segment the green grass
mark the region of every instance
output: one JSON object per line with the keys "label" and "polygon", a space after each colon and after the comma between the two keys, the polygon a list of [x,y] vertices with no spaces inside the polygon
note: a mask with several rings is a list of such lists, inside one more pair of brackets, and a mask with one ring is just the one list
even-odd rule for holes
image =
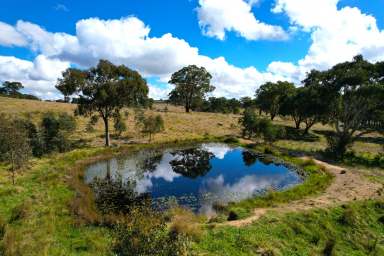
{"label": "green grass", "polygon": [[74,196],[74,192],[66,182],[68,173],[67,169],[74,165],[76,161],[102,153],[103,149],[83,149],[60,155],[53,155],[48,158],[33,161],[31,169],[17,176],[15,187],[7,179],[5,166],[0,168],[1,183],[0,190],[0,217],[5,223],[5,231],[3,239],[0,243],[6,255],[108,255],[111,239],[107,229],[97,227],[76,225],[75,219],[70,210],[69,205]]}
{"label": "green grass", "polygon": [[384,201],[367,201],[354,203],[328,210],[323,209],[300,213],[294,213],[282,215],[275,214],[266,216],[251,225],[242,228],[226,227],[218,227],[208,230],[203,238],[195,246],[195,251],[200,255],[218,255],[222,256],[231,255],[320,255],[344,255],[349,256],[356,255],[384,255]]}
{"label": "green grass", "polygon": [[329,185],[332,182],[333,176],[327,172],[322,168],[314,163],[313,161],[294,158],[287,156],[280,156],[285,161],[294,164],[300,168],[305,173],[306,177],[303,183],[293,187],[284,191],[269,191],[266,195],[244,200],[240,202],[229,204],[226,208],[226,212],[234,212],[239,219],[247,217],[251,214],[253,209],[261,207],[270,207],[279,204],[286,203],[323,192]]}

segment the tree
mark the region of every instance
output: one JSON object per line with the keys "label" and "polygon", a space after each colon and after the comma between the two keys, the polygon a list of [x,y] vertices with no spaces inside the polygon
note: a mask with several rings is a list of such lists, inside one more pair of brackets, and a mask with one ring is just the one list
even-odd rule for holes
{"label": "tree", "polygon": [[142,132],[149,135],[149,141],[150,143],[152,139],[152,135],[153,135],[160,132],[164,130],[164,121],[161,115],[154,116],[150,115],[150,116],[142,118],[140,120],[142,127]]}
{"label": "tree", "polygon": [[[70,96],[74,94],[74,93],[78,91],[79,85],[83,84],[84,81],[87,77],[87,73],[81,70],[73,68],[70,68],[63,72],[63,77],[59,79],[57,84],[56,87],[64,96],[64,100],[65,102],[69,102],[70,100]],[[79,98],[74,101],[78,103]]]}
{"label": "tree", "polygon": [[0,94],[9,95],[15,95],[19,94],[19,90],[25,87],[19,82],[15,82],[5,81],[0,89]]}
{"label": "tree", "polygon": [[69,134],[73,132],[76,128],[76,122],[73,116],[66,113],[62,113],[58,115],[50,112],[44,114],[41,124],[41,131],[43,139],[43,143],[44,153],[50,153],[56,151],[63,152],[67,151],[70,147],[70,143],[68,139]]}
{"label": "tree", "polygon": [[170,92],[169,97],[170,102],[177,104],[184,104],[186,112],[190,112],[191,107],[195,102],[203,99],[207,93],[212,92],[215,88],[210,83],[212,76],[208,73],[204,67],[200,67],[200,68],[195,65],[191,65],[181,69],[173,74],[169,82],[170,84],[174,84],[175,88]]}
{"label": "tree", "polygon": [[335,95],[330,114],[330,121],[335,129],[335,134],[328,137],[329,148],[328,149],[334,156],[339,158],[343,156],[350,145],[357,139],[364,135],[373,131],[382,130],[384,126],[384,122],[382,113],[384,98],[384,87],[383,82],[384,72],[379,68],[382,63],[374,64],[367,62],[361,55],[357,55],[353,60],[338,64],[329,70],[322,72],[321,87],[327,90],[332,90]]}
{"label": "tree", "polygon": [[123,132],[127,130],[127,128],[123,118],[120,113],[117,113],[114,117],[114,128],[117,133],[118,137],[120,137],[122,133]]}
{"label": "tree", "polygon": [[300,129],[300,126],[303,121],[304,117],[303,118],[303,113],[301,105],[301,101],[306,99],[302,98],[302,93],[303,87],[299,87],[301,88],[296,88],[293,92],[293,93],[286,97],[280,109],[280,114],[284,116],[290,116],[294,120],[296,129]]}
{"label": "tree", "polygon": [[255,105],[255,101],[250,97],[243,97],[240,99],[241,105],[244,109],[251,107],[254,107]]}
{"label": "tree", "polygon": [[77,112],[78,114],[86,116],[92,116],[96,111],[103,120],[105,129],[105,145],[110,147],[109,125],[109,121],[111,117],[125,106],[143,106],[147,103],[148,87],[146,82],[139,73],[130,69],[123,65],[117,66],[106,60],[100,60],[97,66],[84,71],[71,69],[63,73],[63,78],[58,81],[57,88],[66,96],[76,93],[80,95]]}
{"label": "tree", "polygon": [[256,104],[260,111],[263,111],[270,114],[272,120],[278,115],[280,111],[280,107],[281,107],[285,99],[291,94],[292,94],[295,88],[294,84],[287,82],[279,81],[275,83],[268,82],[260,86],[260,87],[256,92]]}
{"label": "tree", "polygon": [[243,113],[240,119],[239,120],[239,124],[243,127],[242,132],[243,137],[247,136],[250,138],[252,138],[254,134],[255,127],[257,123],[257,117],[254,109],[252,108],[247,108]]}
{"label": "tree", "polygon": [[3,115],[0,122],[0,158],[6,161],[10,166],[10,171],[12,175],[12,184],[15,184],[15,177],[16,171],[24,167],[28,162],[31,152],[26,131],[19,123],[11,120],[7,120]]}

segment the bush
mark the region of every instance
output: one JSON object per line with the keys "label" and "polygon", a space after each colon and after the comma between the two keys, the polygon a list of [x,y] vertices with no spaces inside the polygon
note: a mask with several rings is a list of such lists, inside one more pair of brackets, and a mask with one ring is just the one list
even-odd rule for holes
{"label": "bush", "polygon": [[152,135],[153,135],[160,132],[164,130],[164,121],[161,115],[152,116],[153,115],[146,117],[140,117],[140,119],[138,119],[139,125],[141,124],[142,128],[142,133],[150,135],[149,136],[149,141],[150,143],[152,139]]}
{"label": "bush", "polygon": [[170,228],[170,232],[175,236],[180,236],[189,238],[195,241],[199,241],[203,235],[203,231],[200,223],[203,218],[201,218],[189,210],[182,208],[178,207],[170,210],[169,214],[171,215],[170,220],[171,221]]}
{"label": "bush", "polygon": [[114,116],[114,128],[116,132],[118,137],[120,137],[123,132],[127,130],[127,127],[121,115],[119,113]]}
{"label": "bush", "polygon": [[150,256],[154,255],[163,256],[172,256],[187,255],[190,246],[190,242],[187,237],[168,231],[167,223],[161,213],[155,212],[148,207],[140,207],[132,210],[128,218],[124,218],[115,226],[114,230],[116,241],[113,246],[114,252],[118,255],[124,256],[127,255],[133,255]]}
{"label": "bush", "polygon": [[69,134],[75,130],[76,126],[76,122],[73,116],[68,115],[67,113],[63,113],[58,116],[51,112],[49,112],[43,115],[41,126],[41,130],[42,138],[44,146],[44,153],[50,153],[55,151],[64,152],[69,150],[71,146],[68,138]]}

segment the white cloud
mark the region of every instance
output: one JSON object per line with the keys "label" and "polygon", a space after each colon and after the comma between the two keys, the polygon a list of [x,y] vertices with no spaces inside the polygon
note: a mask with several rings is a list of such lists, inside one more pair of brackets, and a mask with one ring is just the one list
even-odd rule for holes
{"label": "white cloud", "polygon": [[337,4],[341,1],[337,0],[308,0],[304,1],[298,0],[277,0],[276,5],[273,10],[276,13],[284,13],[289,17],[291,24],[306,32],[311,32],[312,43],[305,57],[296,63],[298,64],[278,62],[274,62],[270,64],[268,70],[275,74],[291,77],[293,79],[304,78],[306,72],[312,69],[317,69],[324,70],[340,62],[351,60],[354,55],[361,54],[370,61],[384,60],[384,31],[379,30],[375,17],[363,13],[357,8],[345,7],[338,9]]}
{"label": "white cloud", "polygon": [[[243,68],[232,65],[223,57],[212,58],[200,54],[198,48],[192,46],[187,42],[168,33],[158,37],[150,37],[150,28],[139,19],[134,17],[111,20],[104,20],[93,18],[81,20],[76,23],[76,33],[73,35],[65,33],[51,33],[38,25],[24,21],[18,21],[16,27],[0,22],[0,30],[12,35],[7,37],[4,33],[0,33],[0,45],[29,47],[38,57],[33,61],[26,61],[11,57],[0,57],[0,80],[20,80],[33,92],[44,97],[55,97],[59,96],[54,86],[62,71],[71,64],[86,68],[95,65],[99,59],[107,59],[116,64],[123,64],[137,70],[147,78],[158,78],[160,82],[166,84],[171,74],[184,66],[192,64],[206,67],[213,77],[212,84],[216,87],[213,96],[236,97],[253,96],[258,86],[267,81],[287,80],[299,83],[304,77],[306,72],[312,69],[326,69],[339,62],[349,60],[355,55],[361,53],[371,61],[384,60],[384,32],[379,30],[374,17],[363,13],[357,8],[346,7],[337,9],[338,0],[313,0],[277,0],[273,12],[288,15],[290,26],[298,32],[310,33],[312,42],[306,55],[295,63],[276,60],[269,65],[266,71],[262,72],[252,66]],[[173,87],[170,85],[160,86],[151,84],[150,89],[150,96],[158,99],[164,98]],[[256,19],[250,11],[252,5],[259,1],[238,1],[249,7],[243,9],[248,11],[242,15],[238,14],[236,19],[246,16],[251,20]],[[226,33],[229,27],[225,26],[209,26],[210,31],[220,37],[220,32]],[[215,5],[216,1],[201,0],[200,13],[202,9],[202,4]],[[226,9],[228,2],[219,1]],[[223,19],[226,23],[230,19]]]}
{"label": "white cloud", "polygon": [[245,1],[243,0],[228,0],[224,1],[220,0],[199,0],[199,6],[197,9],[200,27],[202,28],[204,34],[211,37],[215,37],[221,40],[225,40],[225,35],[227,31],[233,31],[237,33],[248,40],[258,40],[265,39],[280,40],[289,38],[287,34],[280,26],[275,26],[258,21],[252,12],[252,6],[259,2],[254,0]]}
{"label": "white cloud", "polygon": [[[64,33],[52,33],[35,24],[24,21],[18,21],[15,29],[26,39],[31,50],[42,56],[47,60],[56,60],[48,66],[40,62],[43,57],[39,57],[35,61],[33,72],[29,71],[27,76],[34,79],[41,73],[43,81],[51,81],[51,92],[55,91],[54,86],[56,81],[54,77],[59,77],[63,67],[69,63],[79,65],[86,68],[96,64],[99,59],[107,59],[116,64],[124,64],[138,71],[146,77],[158,77],[162,83],[167,83],[172,73],[187,65],[194,64],[206,67],[213,76],[212,84],[217,88],[214,93],[215,96],[237,97],[254,94],[255,89],[262,83],[268,80],[276,80],[276,77],[268,73],[261,73],[255,67],[239,68],[230,64],[222,57],[214,59],[199,54],[198,48],[190,46],[186,41],[175,37],[168,33],[160,37],[149,37],[150,28],[137,18],[131,17],[115,20],[102,20],[95,18],[80,20],[76,25],[76,35],[71,35]],[[158,99],[164,98],[173,87],[169,85],[162,88],[150,85],[150,96]],[[51,72],[42,72],[51,68]],[[4,80],[4,76],[0,76],[0,80]]]}
{"label": "white cloud", "polygon": [[49,59],[42,55],[38,55],[33,62],[19,59],[14,57],[0,56],[0,81],[19,81],[23,83],[27,92],[30,92],[38,96],[46,99],[51,98],[56,98],[61,97],[59,93],[54,86],[58,77],[60,77],[62,72],[69,67],[69,63],[54,59]]}
{"label": "white cloud", "polygon": [[21,34],[12,26],[8,24],[1,22],[0,23],[0,45],[7,46],[25,46],[27,43],[25,39],[22,34]]}
{"label": "white cloud", "polygon": [[154,99],[160,99],[164,100],[168,98],[168,95],[173,88],[171,85],[166,85],[165,87],[161,87],[150,84],[148,84],[149,90],[149,97],[150,97]]}

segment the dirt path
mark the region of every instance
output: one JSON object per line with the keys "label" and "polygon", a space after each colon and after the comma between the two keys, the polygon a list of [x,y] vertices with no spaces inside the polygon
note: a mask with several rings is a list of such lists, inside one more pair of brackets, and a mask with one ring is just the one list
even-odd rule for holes
{"label": "dirt path", "polygon": [[286,212],[303,211],[318,208],[323,208],[344,203],[355,200],[360,200],[372,198],[378,195],[377,191],[383,187],[381,184],[371,182],[356,172],[352,171],[317,160],[313,160],[318,164],[323,166],[331,173],[335,176],[335,177],[332,183],[323,194],[314,197],[310,197],[288,203],[271,208],[259,208],[255,209],[252,215],[245,219],[235,221],[231,221],[224,223],[227,225],[238,227],[250,224],[257,220],[268,212],[273,211],[282,213]]}

